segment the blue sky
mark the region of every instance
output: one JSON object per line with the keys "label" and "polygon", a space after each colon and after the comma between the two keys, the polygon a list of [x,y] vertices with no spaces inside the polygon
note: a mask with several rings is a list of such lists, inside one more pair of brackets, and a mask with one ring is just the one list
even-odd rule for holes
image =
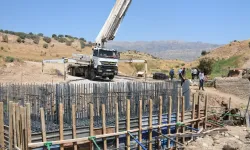
{"label": "blue sky", "polygon": [[[115,39],[117,41],[141,41],[164,40],[202,41],[211,43],[226,44],[233,40],[244,40],[250,38],[250,0],[133,0],[128,12],[121,26]],[[40,1],[34,0],[1,0],[0,19],[0,29],[5,29],[14,31],[18,31],[38,33],[43,33],[50,36],[54,33],[59,34],[67,34],[79,37],[83,37],[89,40],[93,41],[100,31],[112,8],[116,0],[73,0],[69,1],[63,0],[44,0]]]}

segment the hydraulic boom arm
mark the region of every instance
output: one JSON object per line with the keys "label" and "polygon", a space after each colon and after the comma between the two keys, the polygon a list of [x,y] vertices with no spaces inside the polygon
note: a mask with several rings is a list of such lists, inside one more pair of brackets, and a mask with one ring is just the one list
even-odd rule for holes
{"label": "hydraulic boom arm", "polygon": [[107,42],[114,39],[117,31],[130,5],[132,1],[133,0],[116,0],[116,2],[108,18],[105,23],[96,39],[96,46],[99,47],[103,48],[105,43],[106,42]]}

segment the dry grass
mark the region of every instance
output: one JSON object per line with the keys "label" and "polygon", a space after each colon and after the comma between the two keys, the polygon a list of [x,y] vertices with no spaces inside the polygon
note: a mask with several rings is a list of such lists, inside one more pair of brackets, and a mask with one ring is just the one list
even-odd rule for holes
{"label": "dry grass", "polygon": [[[33,40],[25,39],[25,43],[20,43],[16,42],[17,36],[13,35],[8,35],[9,41],[9,43],[0,42],[0,55],[4,57],[9,56],[20,59],[30,61],[36,61],[38,62],[43,60],[44,59],[56,59],[64,57],[66,57],[70,58],[72,55],[72,53],[92,54],[92,48],[87,46],[83,49],[80,48],[80,42],[77,40],[74,41],[71,46],[67,46],[65,43],[61,43],[57,41],[52,38],[52,40],[47,49],[43,48],[44,41],[43,41],[41,37],[40,40],[39,44],[35,44],[34,45]],[[158,70],[163,71],[170,70],[172,67],[179,66],[183,63],[182,61],[174,60],[175,61],[157,59],[148,54],[139,52],[130,51],[121,54],[121,58],[124,59],[145,59],[148,61],[148,65],[149,73],[154,72],[154,70]],[[119,63],[119,70],[122,74],[131,75],[135,75],[137,71],[136,66],[133,64],[123,63]],[[2,32],[1,34],[0,32],[0,41],[2,40],[1,37]]]}

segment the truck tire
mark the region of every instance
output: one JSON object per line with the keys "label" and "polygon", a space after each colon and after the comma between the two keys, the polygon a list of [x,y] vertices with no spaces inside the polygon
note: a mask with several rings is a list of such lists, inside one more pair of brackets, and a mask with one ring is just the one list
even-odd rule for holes
{"label": "truck tire", "polygon": [[95,69],[91,69],[90,76],[90,80],[95,80],[96,76],[96,74],[94,70]]}
{"label": "truck tire", "polygon": [[84,75],[85,79],[89,79],[89,74],[87,68],[84,73]]}
{"label": "truck tire", "polygon": [[110,78],[108,79],[113,80],[114,79],[114,75],[108,77]]}
{"label": "truck tire", "polygon": [[73,68],[71,68],[72,74],[71,72],[72,76],[73,76],[77,75],[75,74],[76,68],[71,67]]}

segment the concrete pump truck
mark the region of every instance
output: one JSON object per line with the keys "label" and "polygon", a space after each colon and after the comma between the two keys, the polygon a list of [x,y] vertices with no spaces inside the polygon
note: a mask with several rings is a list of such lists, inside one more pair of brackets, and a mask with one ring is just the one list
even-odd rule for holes
{"label": "concrete pump truck", "polygon": [[77,76],[83,76],[87,79],[93,80],[97,78],[98,77],[100,77],[104,79],[109,78],[111,81],[114,77],[114,76],[118,74],[118,64],[117,64],[120,57],[120,53],[117,50],[113,49],[109,49],[105,48],[105,43],[109,41],[114,39],[118,29],[132,1],[133,0],[116,0],[116,2],[110,14],[95,41],[95,47],[91,50],[93,50],[93,52],[92,56],[89,56],[81,54],[73,54],[73,59],[69,60],[68,61],[69,64],[67,68],[70,75]]}

